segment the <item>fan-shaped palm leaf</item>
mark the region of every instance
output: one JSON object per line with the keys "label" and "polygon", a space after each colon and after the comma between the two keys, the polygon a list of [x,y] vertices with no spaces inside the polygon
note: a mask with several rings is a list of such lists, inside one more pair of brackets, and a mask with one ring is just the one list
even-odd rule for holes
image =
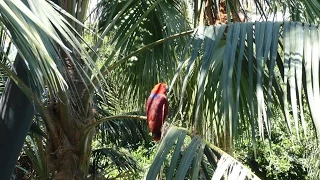
{"label": "fan-shaped palm leaf", "polygon": [[[254,132],[257,124],[260,136],[264,136],[266,130],[270,138],[270,117],[272,113],[270,109],[272,104],[283,109],[289,129],[293,118],[296,129],[300,126],[299,117],[304,130],[305,128],[302,94],[306,94],[308,98],[308,103],[316,129],[319,136],[318,117],[315,112],[316,100],[319,95],[318,89],[319,85],[318,77],[319,55],[317,50],[319,45],[318,28],[314,25],[304,25],[300,23],[274,22],[256,22],[254,23],[237,23],[228,25],[227,34],[224,26],[200,27],[190,49],[191,53],[190,58],[186,56],[184,66],[177,76],[184,77],[184,84],[181,89],[181,108],[180,112],[193,112],[189,114],[182,114],[182,119],[190,119],[193,129],[203,137],[208,140],[224,147],[232,144],[232,139],[236,137],[239,122],[248,123],[247,118],[250,119],[252,137],[255,137]],[[194,92],[187,92],[187,86],[194,86]],[[283,41],[285,48],[281,52],[280,46]],[[285,72],[282,78],[280,71]],[[289,93],[291,98],[286,98]],[[279,56],[283,52],[285,56]],[[227,144],[219,144],[222,142]]]}
{"label": "fan-shaped palm leaf", "polygon": [[[188,30],[189,26],[183,14],[177,9],[185,2],[167,1],[148,1],[123,1],[119,2],[109,1],[101,1],[101,15],[99,27],[102,31],[107,30],[115,49],[111,53],[106,55],[106,60],[102,69],[105,72],[116,71],[115,80],[122,82],[120,88],[120,96],[133,102],[140,106],[144,103],[146,94],[152,87],[145,84],[154,84],[160,81],[168,81],[170,76],[174,75],[174,68],[177,62],[177,58],[183,46],[179,46],[186,42],[186,38],[175,36],[174,40],[162,43],[139,52],[129,59],[125,57],[145,46],[142,45],[150,44],[154,42]],[[116,25],[111,29],[110,24]],[[128,61],[122,61],[124,57]],[[126,11],[122,10],[126,7]],[[118,64],[118,61],[123,62]]]}

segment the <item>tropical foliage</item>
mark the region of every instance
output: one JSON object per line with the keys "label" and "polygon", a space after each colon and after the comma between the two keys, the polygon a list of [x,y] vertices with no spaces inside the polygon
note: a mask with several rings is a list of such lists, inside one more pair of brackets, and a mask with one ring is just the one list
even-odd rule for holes
{"label": "tropical foliage", "polygon": [[[237,1],[233,0],[217,1],[208,0],[200,1],[144,0],[140,1],[128,0],[115,1],[101,0],[96,9],[95,19],[86,17],[90,1],[67,0],[45,1],[40,0],[26,1],[5,1],[0,1],[1,54],[2,94],[1,98],[0,145],[0,176],[8,180],[11,175],[23,146],[23,152],[20,159],[32,165],[30,169],[19,168],[25,171],[32,171],[34,177],[41,179],[69,179],[104,178],[97,175],[105,174],[109,178],[122,178],[137,177],[139,166],[129,152],[136,152],[141,146],[147,149],[155,146],[148,134],[143,108],[145,100],[152,86],[159,81],[170,83],[170,111],[163,138],[155,151],[152,162],[145,175],[146,179],[164,178],[169,179],[220,179],[224,177],[244,179],[258,179],[255,174],[233,157],[239,143],[252,145],[253,157],[259,161],[259,151],[269,146],[261,145],[268,138],[271,148],[276,146],[274,129],[280,125],[274,126],[275,116],[283,115],[284,119],[281,126],[286,126],[289,133],[304,142],[315,137],[303,138],[315,131],[320,136],[320,123],[317,108],[320,101],[319,84],[319,30],[317,24],[319,20],[320,3],[314,0],[296,1]],[[248,4],[253,4],[262,20],[267,20],[279,10],[290,17],[284,22],[246,22]],[[91,19],[89,26],[94,28],[88,29],[85,24],[87,19]],[[240,18],[237,12],[243,12],[245,19]],[[312,170],[316,179],[319,172]],[[318,165],[319,161],[314,159],[314,164]]]}

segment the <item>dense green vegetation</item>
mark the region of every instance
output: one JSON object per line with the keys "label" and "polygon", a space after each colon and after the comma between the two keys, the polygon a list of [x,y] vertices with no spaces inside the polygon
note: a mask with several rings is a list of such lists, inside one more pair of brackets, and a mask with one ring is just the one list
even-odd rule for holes
{"label": "dense green vegetation", "polygon": [[272,126],[274,130],[271,135],[272,139],[270,140],[267,139],[258,141],[257,146],[256,158],[254,155],[253,147],[251,143],[247,141],[243,141],[237,145],[236,144],[235,157],[252,169],[261,179],[309,179],[313,176],[308,172],[315,167],[308,163],[314,158],[309,156],[311,153],[311,148],[316,147],[316,143],[311,140],[311,138],[316,138],[310,134],[306,137],[300,137],[301,142],[298,140],[297,135],[292,135],[288,132],[287,127],[282,126],[283,122],[281,123],[276,123]]}

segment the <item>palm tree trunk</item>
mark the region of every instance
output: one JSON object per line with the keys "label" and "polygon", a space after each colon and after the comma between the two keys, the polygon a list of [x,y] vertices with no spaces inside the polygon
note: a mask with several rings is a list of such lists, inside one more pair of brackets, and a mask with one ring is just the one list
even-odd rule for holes
{"label": "palm tree trunk", "polygon": [[[61,93],[59,96],[59,101],[53,101],[47,106],[47,110],[53,120],[54,120],[56,132],[49,132],[49,140],[47,144],[47,152],[50,171],[55,174],[54,178],[57,180],[68,179],[74,179],[78,180],[85,179],[86,177],[89,161],[88,157],[89,157],[91,149],[92,133],[85,145],[81,143],[82,138],[81,133],[84,127],[93,122],[93,114],[91,106],[86,104],[91,100],[91,94],[87,89],[83,81],[77,71],[73,66],[68,57],[64,54],[62,54],[66,67],[65,72],[61,73],[65,76],[65,79],[69,79],[68,83],[70,88],[68,93],[72,94],[70,99],[67,98],[66,94]],[[58,134],[58,145],[50,140],[54,138],[54,134]]]}
{"label": "palm tree trunk", "polygon": [[[68,82],[69,90],[67,93],[70,93],[72,98],[70,100],[70,95],[62,94],[64,93],[59,94],[59,101],[53,101],[47,106],[47,110],[51,117],[56,122],[55,126],[56,132],[49,132],[49,139],[46,149],[47,152],[50,171],[54,174],[54,179],[58,180],[67,179],[75,179],[77,180],[86,179],[88,168],[90,152],[91,150],[92,134],[87,138],[87,142],[85,145],[81,143],[82,138],[81,135],[81,130],[87,125],[93,121],[93,115],[90,103],[92,99],[92,92],[88,92],[85,83],[77,71],[74,65],[66,54],[62,53],[61,56],[64,62],[65,68],[61,73]],[[74,5],[74,1],[68,0],[54,0],[55,3],[68,12],[73,15],[77,14],[76,18],[82,22],[84,20],[89,1],[87,0],[80,2],[82,15],[80,12],[75,13]],[[70,20],[71,25],[81,34],[82,28],[77,28],[73,20]],[[49,140],[54,139],[54,134],[58,134],[58,143]],[[76,8],[80,8],[79,3]],[[77,60],[81,63],[81,58]],[[81,57],[74,54],[75,57]]]}
{"label": "palm tree trunk", "polygon": [[[1,114],[0,125],[0,177],[1,180],[6,180],[11,178],[14,169],[21,150],[30,127],[35,113],[34,106],[19,88],[12,80],[9,80],[6,85],[6,87],[0,101],[0,110]],[[32,81],[28,81],[28,70],[25,65],[21,57],[17,55],[14,67],[17,73],[17,76],[25,83],[30,86],[29,83]]]}
{"label": "palm tree trunk", "polygon": [[[85,145],[81,143],[82,138],[81,135],[81,130],[88,124],[93,122],[93,118],[91,113],[88,117],[81,116],[83,117],[78,116],[76,111],[69,116],[68,122],[69,121],[73,122],[73,125],[67,128],[62,125],[64,118],[61,118],[58,114],[54,113],[56,124],[56,128],[58,132],[60,141],[60,147],[55,147],[49,140],[47,147],[48,162],[50,162],[49,167],[51,170],[51,172],[56,172],[54,177],[56,180],[69,179],[71,180],[74,179],[78,180],[85,179],[87,174],[92,140],[92,133],[88,139]],[[72,133],[68,133],[68,129],[73,129]],[[49,111],[54,109],[48,109]]]}
{"label": "palm tree trunk", "polygon": [[205,24],[207,25],[224,24],[228,23],[227,21],[226,4],[226,0],[221,0],[218,7],[210,0],[206,0],[205,3],[205,9],[204,13],[205,19]]}

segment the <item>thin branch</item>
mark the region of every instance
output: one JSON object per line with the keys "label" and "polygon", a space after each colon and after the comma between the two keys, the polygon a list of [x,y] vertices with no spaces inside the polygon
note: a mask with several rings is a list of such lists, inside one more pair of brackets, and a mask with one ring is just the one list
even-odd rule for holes
{"label": "thin branch", "polygon": [[[149,44],[137,50],[125,57],[121,59],[117,62],[109,66],[106,70],[102,72],[102,75],[107,75],[108,72],[115,69],[116,68],[121,64],[125,62],[131,57],[154,47],[158,45],[166,42],[170,40],[174,39],[178,37],[185,36],[192,34],[194,31],[195,30],[190,30],[188,31],[187,31],[171,35],[171,36],[164,38]],[[96,78],[91,81],[93,82],[88,85],[89,91],[90,92],[94,89],[93,84],[95,84],[97,83],[97,79]]]}
{"label": "thin branch", "polygon": [[86,126],[82,131],[82,132],[84,136],[84,137],[95,127],[104,122],[116,119],[132,119],[143,120],[147,120],[146,116],[132,115],[120,115],[118,116],[111,116],[103,118],[92,123]]}

